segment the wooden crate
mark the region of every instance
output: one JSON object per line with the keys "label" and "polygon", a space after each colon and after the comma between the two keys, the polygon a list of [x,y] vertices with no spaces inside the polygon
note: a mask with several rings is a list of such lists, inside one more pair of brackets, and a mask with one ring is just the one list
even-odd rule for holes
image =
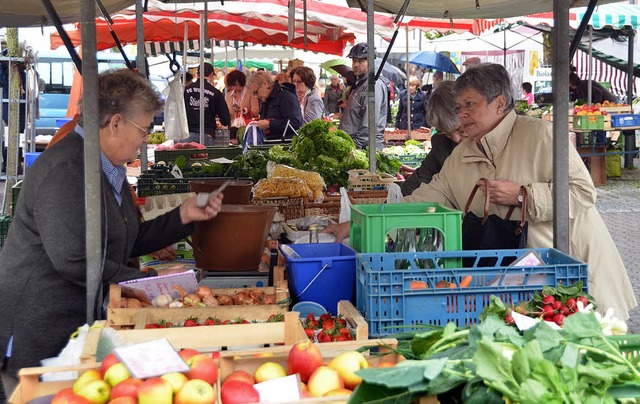
{"label": "wooden crate", "polygon": [[602,111],[606,111],[608,114],[629,113],[633,113],[633,110],[631,105],[627,105],[623,106],[607,107],[602,107],[598,108]]}
{"label": "wooden crate", "polygon": [[371,173],[367,170],[349,170],[348,187],[349,190],[354,190],[358,191],[371,190],[387,189],[390,184],[398,181],[394,176],[387,174],[383,174]]}
{"label": "wooden crate", "polygon": [[606,171],[605,147],[601,146],[592,148],[590,147],[579,147],[578,151],[589,171],[593,182],[595,186],[606,185],[607,180]]}
{"label": "wooden crate", "polygon": [[421,131],[412,130],[410,136],[411,140],[424,141],[431,141],[431,130],[419,130]]}
{"label": "wooden crate", "polygon": [[405,141],[409,139],[409,136],[406,130],[385,129],[384,134],[384,140],[385,142],[394,141]]}
{"label": "wooden crate", "polygon": [[342,300],[338,302],[338,315],[342,315],[345,319],[351,328],[355,329],[355,340],[361,341],[369,339],[368,328],[368,324],[366,320],[353,304],[347,300]]}
{"label": "wooden crate", "polygon": [[80,373],[87,370],[99,368],[99,364],[92,363],[86,364],[28,368],[24,368],[19,371],[19,383],[15,390],[9,399],[9,403],[14,404],[23,404],[40,397],[53,395],[65,388],[72,387],[76,380],[41,382],[40,378],[43,374],[48,373],[76,371]]}
{"label": "wooden crate", "polygon": [[[107,310],[107,325],[117,329],[124,327],[132,328],[142,319],[157,321],[161,319],[174,322],[183,322],[187,317],[196,316],[203,320],[209,317],[216,317],[221,320],[230,320],[240,317],[250,320],[266,320],[270,315],[288,311],[289,299],[289,291],[286,283],[282,282],[273,287],[257,288],[268,294],[276,294],[276,305],[233,305],[227,306],[205,307],[159,308],[154,307],[132,308],[120,308],[120,302],[122,295],[122,288],[118,285],[110,285],[109,306]],[[227,289],[215,289],[214,293],[228,294],[232,295],[244,288],[231,288]]]}
{"label": "wooden crate", "polygon": [[[290,345],[308,339],[300,322],[298,312],[287,312],[283,322],[220,325],[212,326],[161,328],[145,329],[143,325],[150,321],[147,317],[137,325],[135,329],[125,329],[117,330],[117,334],[124,340],[133,343],[139,343],[166,338],[176,350],[187,348],[197,349],[204,352],[208,351],[243,349],[249,346],[263,346],[267,344],[286,344]],[[81,363],[95,363],[99,337],[102,329],[95,327],[90,330],[81,357]]]}

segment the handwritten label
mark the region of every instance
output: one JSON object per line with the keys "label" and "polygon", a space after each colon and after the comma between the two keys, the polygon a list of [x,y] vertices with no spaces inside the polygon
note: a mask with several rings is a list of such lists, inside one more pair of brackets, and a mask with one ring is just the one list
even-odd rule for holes
{"label": "handwritten label", "polygon": [[189,367],[172,346],[167,339],[161,339],[117,348],[114,350],[115,354],[127,368],[133,377],[143,379],[151,377],[158,376],[171,372],[184,372],[189,371]]}
{"label": "handwritten label", "polygon": [[263,403],[291,402],[298,402],[301,398],[299,373],[289,376],[278,378],[255,384],[254,386],[260,395],[260,402]]}

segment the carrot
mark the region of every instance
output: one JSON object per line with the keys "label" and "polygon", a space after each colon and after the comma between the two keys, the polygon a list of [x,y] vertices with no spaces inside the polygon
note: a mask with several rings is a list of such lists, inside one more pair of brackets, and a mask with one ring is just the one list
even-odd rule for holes
{"label": "carrot", "polygon": [[427,286],[426,282],[422,281],[410,281],[410,288],[411,290],[420,289],[426,289],[427,287]]}
{"label": "carrot", "polygon": [[469,287],[472,281],[472,276],[465,276],[460,282],[460,287],[463,288]]}
{"label": "carrot", "polygon": [[436,282],[436,288],[456,288],[456,284],[443,280]]}

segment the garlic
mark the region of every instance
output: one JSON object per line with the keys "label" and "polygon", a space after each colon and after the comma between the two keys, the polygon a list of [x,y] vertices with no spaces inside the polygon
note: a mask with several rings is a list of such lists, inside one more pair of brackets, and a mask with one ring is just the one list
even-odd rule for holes
{"label": "garlic", "polygon": [[170,303],[169,302],[169,307],[173,308],[177,308],[185,306],[184,305],[181,301],[177,300]]}
{"label": "garlic", "polygon": [[154,298],[151,303],[155,307],[164,307],[171,303],[173,301],[173,297],[171,295],[167,294],[162,294]]}

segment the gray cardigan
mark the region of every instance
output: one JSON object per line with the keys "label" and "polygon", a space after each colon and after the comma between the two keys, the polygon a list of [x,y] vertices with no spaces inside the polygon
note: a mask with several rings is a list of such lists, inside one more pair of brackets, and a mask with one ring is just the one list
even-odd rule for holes
{"label": "gray cardigan", "polygon": [[[3,364],[9,336],[14,336],[10,371],[14,374],[22,367],[40,366],[40,359],[57,356],[75,330],[86,322],[86,266],[85,245],[83,140],[77,133],[72,132],[38,158],[25,177],[17,207],[6,241],[0,255],[0,359]],[[152,221],[140,223],[129,185],[125,182],[121,190],[122,206],[117,204],[110,185],[102,174],[102,208],[103,244],[106,240],[102,278],[104,289],[111,283],[157,274],[147,274],[128,266],[129,258],[152,252],[179,240],[192,233],[195,225],[182,225],[178,208]]]}

